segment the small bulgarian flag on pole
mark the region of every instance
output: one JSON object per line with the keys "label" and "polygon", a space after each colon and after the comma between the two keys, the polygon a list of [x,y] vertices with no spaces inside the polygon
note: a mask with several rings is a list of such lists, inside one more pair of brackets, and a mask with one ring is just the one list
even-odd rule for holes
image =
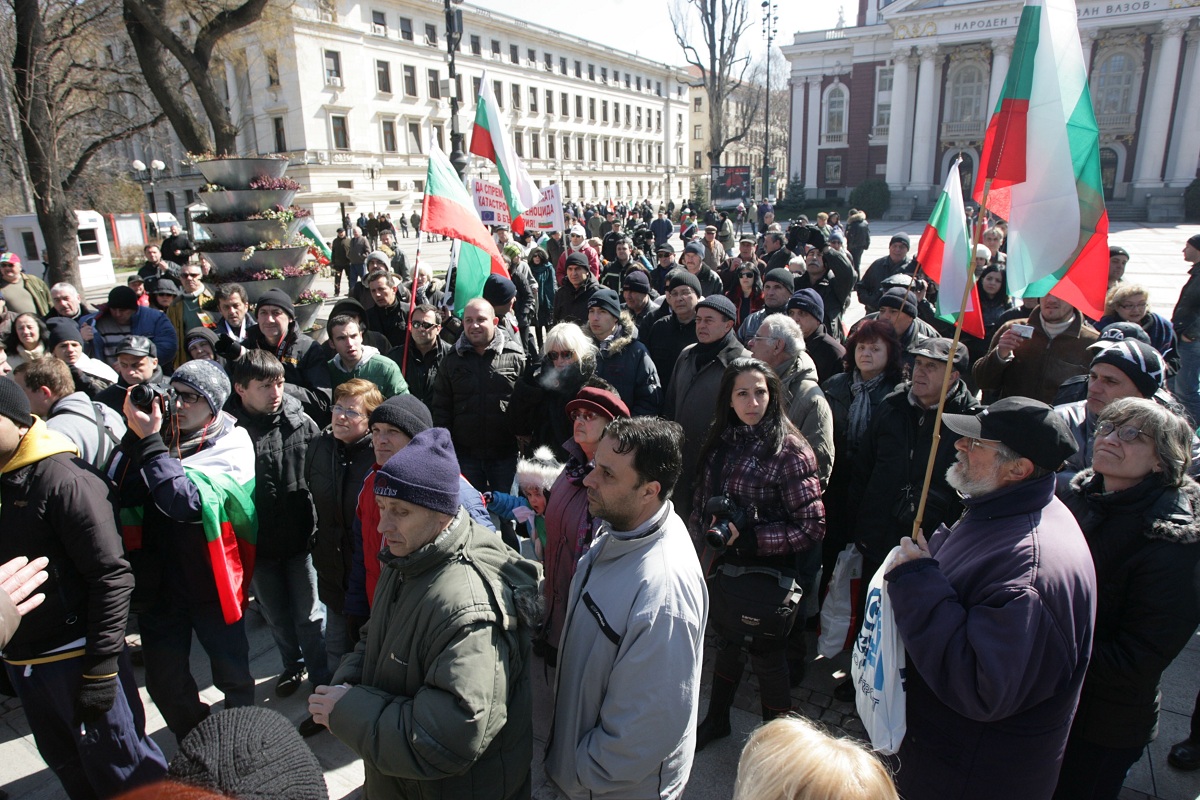
{"label": "small bulgarian flag on pole", "polygon": [[472,198],[456,173],[450,161],[436,144],[431,144],[428,168],[422,204],[421,230],[425,232],[444,235],[461,242],[458,253],[453,290],[456,313],[461,315],[468,301],[481,296],[484,283],[489,274],[495,273],[510,277],[507,267],[492,237],[478,215]]}
{"label": "small bulgarian flag on pole", "polygon": [[1028,0],[1022,10],[1012,58],[1000,98],[986,133],[974,195],[977,202],[1009,222],[1007,284],[1016,297],[1039,297],[1051,293],[1095,319],[1103,315],[1108,270],[1107,236],[1109,224],[1104,202],[1099,157],[1099,132],[1089,92],[1074,0]]}
{"label": "small bulgarian flag on pole", "polygon": [[500,109],[486,70],[482,76],[469,152],[493,162],[499,173],[499,181],[506,199],[514,231],[520,232],[524,228],[519,218],[525,211],[537,205],[541,198],[541,191],[529,174],[520,158],[516,155],[511,139],[500,115]]}
{"label": "small bulgarian flag on pole", "polygon": [[316,246],[309,251],[316,249],[314,257],[322,256],[327,264],[332,259],[332,253],[330,249],[323,239],[311,216],[304,218],[299,232],[312,240]]}
{"label": "small bulgarian flag on pole", "polygon": [[[962,312],[961,303],[973,269],[973,253],[966,224],[958,158],[950,169],[945,185],[920,240],[916,259],[927,276],[938,284],[937,317],[953,323]],[[986,336],[977,289],[972,285],[969,301],[963,320],[963,330],[978,338]]]}

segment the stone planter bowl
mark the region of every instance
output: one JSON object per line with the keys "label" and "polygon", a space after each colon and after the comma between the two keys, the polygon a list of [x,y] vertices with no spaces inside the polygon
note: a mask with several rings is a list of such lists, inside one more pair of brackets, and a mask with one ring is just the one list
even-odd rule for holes
{"label": "stone planter bowl", "polygon": [[258,271],[266,269],[294,267],[304,263],[308,256],[308,247],[297,247],[267,250],[256,250],[249,259],[243,260],[243,251],[225,252],[207,252],[201,254],[213,264],[212,275],[221,276],[241,271]]}
{"label": "stone planter bowl", "polygon": [[251,181],[259,177],[282,178],[290,163],[285,159],[257,158],[226,158],[205,161],[195,164],[196,169],[203,175],[206,183],[219,185],[231,190],[248,189]]}
{"label": "stone planter bowl", "polygon": [[324,301],[320,302],[295,306],[296,320],[299,329],[303,331],[311,328],[315,322],[322,308]]}
{"label": "stone planter bowl", "polygon": [[303,223],[304,218],[297,218],[288,223],[275,220],[253,220],[219,223],[198,223],[208,234],[212,240],[220,244],[242,244],[249,246],[265,241],[277,240],[282,242],[291,240]]}
{"label": "stone planter bowl", "polygon": [[206,205],[210,212],[221,215],[249,215],[273,208],[277,205],[285,208],[290,207],[298,191],[295,190],[239,190],[235,191],[211,192],[199,193],[200,201]]}
{"label": "stone planter bowl", "polygon": [[[249,305],[254,306],[264,293],[272,289],[281,289],[291,298],[295,298],[312,287],[318,277],[317,273],[288,278],[257,281],[249,281],[240,283],[247,291]],[[219,286],[208,282],[209,291],[214,293]]]}

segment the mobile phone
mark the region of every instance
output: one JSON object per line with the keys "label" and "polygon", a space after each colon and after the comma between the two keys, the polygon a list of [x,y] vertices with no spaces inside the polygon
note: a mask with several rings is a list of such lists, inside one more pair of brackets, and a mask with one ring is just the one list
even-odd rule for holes
{"label": "mobile phone", "polygon": [[1034,330],[1032,326],[1024,324],[1013,324],[1010,329],[1010,330],[1023,338],[1028,339],[1032,337]]}

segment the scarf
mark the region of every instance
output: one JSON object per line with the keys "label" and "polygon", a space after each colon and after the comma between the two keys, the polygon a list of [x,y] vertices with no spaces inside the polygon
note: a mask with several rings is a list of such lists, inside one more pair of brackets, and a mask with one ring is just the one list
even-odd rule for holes
{"label": "scarf", "polygon": [[871,394],[882,382],[886,373],[882,373],[869,380],[863,380],[860,372],[856,368],[851,386],[851,392],[853,397],[849,413],[847,440],[850,445],[857,445],[865,434],[871,418],[872,409],[871,402]]}
{"label": "scarf", "polygon": [[695,346],[694,353],[697,372],[706,366],[711,362],[716,359],[720,352],[735,339],[734,330],[730,330],[723,338],[708,344],[698,342]]}
{"label": "scarf", "polygon": [[193,455],[201,449],[207,440],[216,438],[224,432],[224,414],[219,414],[208,424],[190,432],[181,431],[172,425],[171,429],[163,437],[170,453],[181,460]]}

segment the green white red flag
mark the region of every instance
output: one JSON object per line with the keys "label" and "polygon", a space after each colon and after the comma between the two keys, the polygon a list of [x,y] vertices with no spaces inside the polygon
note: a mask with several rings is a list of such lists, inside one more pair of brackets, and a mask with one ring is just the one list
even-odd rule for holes
{"label": "green white red flag", "polygon": [[1099,133],[1088,87],[1074,0],[1029,0],[1024,6],[1005,83],[985,137],[974,198],[1009,223],[1006,276],[1009,289],[1017,297],[1038,297],[1053,293],[1093,318],[1102,317],[1108,270],[1108,218],[1104,203],[1099,157]]}
{"label": "green white red flag", "polygon": [[541,191],[529,174],[520,158],[516,155],[511,138],[501,118],[501,109],[492,89],[492,84],[485,69],[481,82],[469,152],[493,162],[499,173],[499,182],[504,192],[514,230],[520,231],[524,226],[518,218],[528,209],[536,205],[541,197]]}
{"label": "green white red flag", "polygon": [[436,144],[431,144],[422,208],[421,230],[428,233],[441,234],[460,241],[453,290],[456,310],[460,315],[468,300],[481,296],[484,282],[490,273],[511,277],[491,234],[484,225],[475,209],[473,199],[457,175],[450,161]]}
{"label": "green white red flag", "polygon": [[920,240],[916,258],[925,274],[938,284],[937,317],[953,322],[963,315],[962,329],[980,339],[986,335],[977,288],[972,284],[966,310],[962,309],[963,295],[974,268],[968,228],[966,222],[959,167],[960,160],[956,160],[949,172],[946,182]]}

